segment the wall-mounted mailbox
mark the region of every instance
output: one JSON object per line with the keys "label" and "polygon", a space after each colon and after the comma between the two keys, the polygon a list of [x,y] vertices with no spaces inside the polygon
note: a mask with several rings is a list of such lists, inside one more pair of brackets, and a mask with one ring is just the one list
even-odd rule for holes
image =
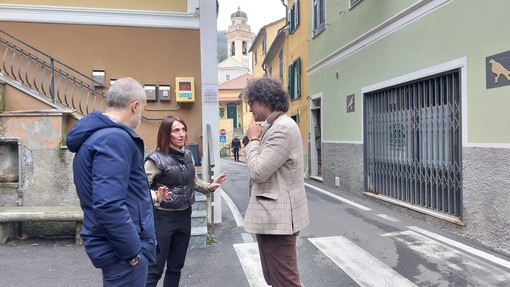
{"label": "wall-mounted mailbox", "polygon": [[159,85],[158,90],[158,97],[159,101],[169,101],[172,99],[170,98],[171,86],[169,85]]}
{"label": "wall-mounted mailbox", "polygon": [[153,84],[145,84],[144,87],[145,92],[147,97],[147,101],[155,101],[157,100],[156,95],[156,86]]}
{"label": "wall-mounted mailbox", "polygon": [[194,78],[192,77],[177,77],[176,80],[176,102],[193,103],[195,100]]}
{"label": "wall-mounted mailbox", "polygon": [[93,70],[92,72],[93,86],[96,87],[105,87],[105,71],[103,70]]}

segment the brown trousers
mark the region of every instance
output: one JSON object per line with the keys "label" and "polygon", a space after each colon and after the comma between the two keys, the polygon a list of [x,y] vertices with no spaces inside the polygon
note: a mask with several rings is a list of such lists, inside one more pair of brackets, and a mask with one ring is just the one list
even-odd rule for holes
{"label": "brown trousers", "polygon": [[263,274],[267,284],[276,287],[301,287],[300,278],[297,266],[296,239],[299,232],[292,235],[276,235],[256,234],[256,237],[259,249]]}

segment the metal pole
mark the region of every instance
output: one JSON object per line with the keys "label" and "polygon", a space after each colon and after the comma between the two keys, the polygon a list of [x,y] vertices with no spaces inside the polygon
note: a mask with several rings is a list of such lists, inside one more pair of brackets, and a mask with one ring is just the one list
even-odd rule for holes
{"label": "metal pole", "polygon": [[[202,126],[203,160],[204,158],[203,173],[203,180],[210,180],[211,177],[207,168],[212,167],[214,176],[220,174],[219,132],[219,111],[218,88],[217,59],[217,51],[209,47],[217,47],[217,33],[216,22],[217,18],[216,1],[204,0],[200,0],[200,27],[201,65],[202,97]],[[219,189],[211,195],[213,198],[211,207],[214,211],[211,210],[209,221],[211,224],[221,223],[221,189]],[[209,137],[207,130],[210,124]]]}

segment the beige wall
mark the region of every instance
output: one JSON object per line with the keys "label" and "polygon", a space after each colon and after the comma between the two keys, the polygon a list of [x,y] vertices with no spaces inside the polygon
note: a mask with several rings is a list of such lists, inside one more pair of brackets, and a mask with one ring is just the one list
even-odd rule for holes
{"label": "beige wall", "polygon": [[[125,76],[133,77],[142,84],[171,84],[171,102],[163,102],[149,103],[143,115],[148,118],[159,119],[170,114],[179,116],[185,120],[189,130],[188,134],[189,142],[201,143],[201,72],[199,31],[190,29],[175,29],[105,26],[4,22],[0,22],[2,29],[17,38],[52,56],[86,75],[91,76],[92,70],[97,69],[105,70],[107,86],[111,78],[119,78]],[[179,106],[175,101],[175,77],[195,77],[195,103],[184,103]],[[160,120],[144,121],[137,130],[144,140],[147,149],[154,149]],[[34,101],[27,97],[19,97],[21,107],[28,107],[22,101]]]}
{"label": "beige wall", "polygon": [[152,0],[148,1],[132,0],[115,1],[93,0],[3,0],[2,4],[16,4],[31,5],[54,6],[72,7],[95,8],[120,9],[139,10],[156,11],[179,12],[187,12],[187,0]]}

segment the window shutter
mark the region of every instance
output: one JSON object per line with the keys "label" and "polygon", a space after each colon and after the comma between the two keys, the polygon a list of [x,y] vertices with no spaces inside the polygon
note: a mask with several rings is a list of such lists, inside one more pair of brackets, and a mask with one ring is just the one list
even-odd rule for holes
{"label": "window shutter", "polygon": [[294,20],[295,24],[296,29],[299,24],[299,0],[296,0],[295,5],[294,3],[295,9],[294,14],[295,22]]}
{"label": "window shutter", "polygon": [[294,99],[294,72],[293,65],[291,65],[289,66],[288,81],[288,88],[289,96],[291,100]]}
{"label": "window shutter", "polygon": [[295,78],[296,84],[296,93],[297,97],[296,98],[301,96],[301,61],[300,57],[296,60],[295,65],[296,65],[295,70],[296,80]]}

